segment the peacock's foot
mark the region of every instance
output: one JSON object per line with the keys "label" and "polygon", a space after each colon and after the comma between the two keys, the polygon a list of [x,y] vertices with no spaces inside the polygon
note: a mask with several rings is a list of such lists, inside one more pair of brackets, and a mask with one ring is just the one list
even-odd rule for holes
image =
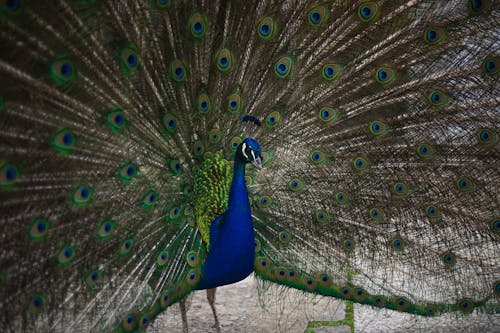
{"label": "peacock's foot", "polygon": [[213,326],[215,329],[217,333],[221,333],[220,323],[219,323],[215,307],[215,298],[216,288],[211,288],[213,289],[207,289],[207,298],[213,313],[215,322]]}

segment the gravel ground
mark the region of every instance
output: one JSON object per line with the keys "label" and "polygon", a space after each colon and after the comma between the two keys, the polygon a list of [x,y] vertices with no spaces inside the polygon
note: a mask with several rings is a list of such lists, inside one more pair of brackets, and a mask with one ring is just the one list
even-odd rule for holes
{"label": "gravel ground", "polygon": [[[222,331],[226,333],[272,333],[277,332],[304,333],[310,321],[335,321],[342,320],[345,315],[345,303],[329,297],[316,296],[271,285],[259,295],[256,280],[251,276],[239,283],[218,288],[216,298],[216,307]],[[500,314],[491,315],[477,314],[466,316],[454,314],[449,314],[434,318],[427,318],[394,312],[389,310],[377,309],[367,306],[355,305],[355,332],[463,332],[500,333]],[[209,333],[216,332],[214,328],[214,319],[204,291],[195,291],[189,299],[188,323],[189,333]],[[182,333],[182,322],[178,305],[173,305],[166,312],[159,316],[148,329],[148,333],[158,333],[163,332]],[[349,326],[331,327],[323,326],[312,329],[316,333],[350,333]],[[265,299],[266,307],[261,305]]]}

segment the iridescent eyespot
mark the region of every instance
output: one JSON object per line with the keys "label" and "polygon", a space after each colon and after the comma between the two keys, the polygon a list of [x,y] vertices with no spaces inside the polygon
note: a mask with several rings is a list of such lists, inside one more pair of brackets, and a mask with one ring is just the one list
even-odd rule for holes
{"label": "iridescent eyespot", "polygon": [[264,272],[268,271],[270,267],[269,268],[270,264],[267,257],[256,257],[254,263],[255,268],[257,271]]}
{"label": "iridescent eyespot", "polygon": [[126,125],[127,121],[127,120],[124,114],[121,109],[121,108],[117,107],[107,113],[106,116],[106,121],[107,123],[110,127],[113,132],[119,132]]}
{"label": "iridescent eyespot", "polygon": [[292,58],[288,56],[283,56],[277,60],[274,66],[274,72],[276,76],[280,79],[285,79],[289,77],[291,75],[293,62]]}
{"label": "iridescent eyespot", "polygon": [[388,66],[382,66],[378,68],[377,68],[375,72],[375,77],[376,81],[382,84],[387,84],[393,81],[396,77],[396,73],[394,69]]}
{"label": "iridescent eyespot", "polygon": [[435,107],[440,107],[445,105],[448,104],[449,98],[449,97],[443,90],[439,89],[436,89],[428,93],[428,100],[431,105]]}
{"label": "iridescent eyespot", "polygon": [[396,182],[392,187],[393,193],[395,194],[399,197],[404,197],[408,195],[410,193],[408,184],[404,182]]}
{"label": "iridescent eyespot", "polygon": [[367,297],[368,296],[366,292],[363,288],[357,287],[358,288],[354,288],[354,292],[353,295],[355,299],[361,302],[365,300]]}
{"label": "iridescent eyespot", "polygon": [[141,332],[145,332],[147,328],[151,321],[151,316],[148,314],[143,314],[139,319],[139,331]]}
{"label": "iridescent eyespot", "polygon": [[159,196],[155,191],[151,190],[150,190],[146,192],[147,193],[143,196],[142,203],[143,207],[146,208],[150,208],[154,206],[158,201],[159,200]]}
{"label": "iridescent eyespot", "polygon": [[215,61],[216,67],[219,71],[224,73],[230,71],[234,66],[234,56],[232,52],[228,49],[226,48],[222,48],[216,53],[215,57]]}
{"label": "iridescent eyespot", "polygon": [[191,199],[192,193],[192,188],[190,184],[185,184],[181,186],[181,189],[184,199],[189,200]]}
{"label": "iridescent eyespot", "polygon": [[369,215],[371,219],[378,223],[384,223],[385,221],[385,214],[383,209],[379,208],[371,208],[369,211]]}
{"label": "iridescent eyespot", "polygon": [[365,171],[370,167],[370,163],[369,162],[366,158],[360,157],[356,157],[353,161],[353,167],[355,171],[359,173],[363,173]]}
{"label": "iridescent eyespot", "polygon": [[343,71],[343,66],[338,64],[332,63],[328,64],[325,64],[322,68],[322,77],[327,81],[333,81],[338,79],[341,75]]}
{"label": "iridescent eyespot", "polygon": [[429,305],[425,307],[425,315],[430,316],[434,316],[437,312],[437,311],[436,307],[432,306],[433,305]]}
{"label": "iridescent eyespot", "polygon": [[197,112],[202,115],[207,115],[211,110],[212,109],[211,104],[211,100],[209,95],[205,93],[201,93],[198,98],[197,101]]}
{"label": "iridescent eyespot", "polygon": [[469,10],[472,15],[487,15],[490,13],[492,6],[492,0],[469,0],[468,3]]}
{"label": "iridescent eyespot", "polygon": [[339,120],[342,114],[340,110],[327,106],[325,106],[320,108],[318,114],[318,118],[324,125],[328,125],[335,122],[335,121]]}
{"label": "iridescent eyespot", "polygon": [[334,199],[337,205],[343,207],[345,207],[349,205],[350,203],[350,196],[347,192],[343,191],[339,192],[337,192],[334,197]]}
{"label": "iridescent eyespot", "polygon": [[31,239],[31,240],[38,241],[42,240],[46,237],[49,230],[50,223],[49,220],[43,218],[37,217],[39,218],[35,218],[30,228],[29,234]]}
{"label": "iridescent eyespot", "polygon": [[52,145],[55,149],[64,154],[70,153],[75,147],[77,142],[77,137],[71,132],[67,129],[63,128],[64,129],[61,129],[56,133],[52,139]]}
{"label": "iridescent eyespot", "polygon": [[426,144],[421,144],[416,147],[416,151],[419,157],[423,158],[424,159],[432,159],[435,155],[436,152],[432,145]]}
{"label": "iridescent eyespot", "polygon": [[129,313],[129,314],[125,316],[125,317],[122,321],[122,325],[121,323],[122,328],[125,332],[130,333],[136,331],[137,327],[138,316],[134,313]]}
{"label": "iridescent eyespot", "polygon": [[315,27],[322,26],[326,21],[328,17],[328,11],[326,7],[324,6],[318,5],[320,6],[315,6],[310,9],[307,16],[309,25],[313,27]]}
{"label": "iridescent eyespot", "polygon": [[325,225],[329,223],[330,223],[330,217],[329,213],[323,210],[320,210],[315,212],[314,217],[315,221],[321,224]]}
{"label": "iridescent eyespot", "polygon": [[189,285],[193,286],[195,285],[199,282],[201,277],[200,273],[198,269],[191,269],[186,275],[186,280]]}
{"label": "iridescent eyespot", "polygon": [[178,124],[177,118],[171,114],[168,114],[168,113],[164,115],[163,120],[163,125],[165,129],[166,129],[168,133],[172,134],[176,133],[176,131]]}
{"label": "iridescent eyespot", "polygon": [[265,121],[264,123],[267,129],[268,128],[277,128],[281,124],[281,120],[282,120],[280,112],[276,111],[272,111],[265,119]]}
{"label": "iridescent eyespot", "polygon": [[375,306],[380,307],[384,307],[385,303],[386,303],[386,299],[385,297],[380,295],[377,295],[373,298]]}
{"label": "iridescent eyespot", "polygon": [[184,221],[186,224],[192,227],[194,227],[196,223],[194,217],[192,216],[185,216]]}
{"label": "iridescent eyespot", "polygon": [[441,209],[437,206],[433,204],[428,204],[424,206],[424,212],[430,220],[436,222],[440,220],[441,220],[442,216]]}
{"label": "iridescent eyespot", "polygon": [[167,159],[168,167],[170,171],[173,176],[177,176],[182,170],[182,166],[179,159],[177,158],[173,158],[171,159]]}
{"label": "iridescent eyespot", "polygon": [[475,302],[470,299],[467,298],[460,300],[457,303],[457,309],[462,312],[468,314],[473,312],[475,304],[473,303]]}
{"label": "iridescent eyespot", "polygon": [[223,136],[222,132],[218,129],[214,128],[215,129],[210,130],[208,134],[208,141],[212,144],[217,144],[222,141]]}
{"label": "iridescent eyespot", "polygon": [[330,286],[332,282],[332,280],[330,276],[326,273],[320,273],[318,274],[317,274],[315,279],[319,284],[322,287],[326,288]]}
{"label": "iridescent eyespot", "polygon": [[97,235],[100,240],[105,240],[109,238],[112,234],[112,233],[116,226],[116,224],[113,220],[109,220],[105,219],[101,223],[98,228]]}
{"label": "iridescent eyespot", "polygon": [[411,304],[409,300],[404,297],[397,297],[395,300],[396,308],[400,311],[405,311]]}
{"label": "iridescent eyespot", "polygon": [[277,267],[273,269],[272,273],[274,278],[280,281],[284,281],[287,277],[287,270],[283,267]]}
{"label": "iridescent eyespot", "polygon": [[378,138],[382,137],[387,134],[388,130],[389,129],[387,125],[381,121],[377,120],[376,121],[372,121],[369,125],[369,130],[372,135],[376,138]]}
{"label": "iridescent eyespot", "polygon": [[327,156],[323,151],[319,150],[313,150],[309,155],[309,159],[312,164],[316,165],[320,165],[326,162],[327,160]]}
{"label": "iridescent eyespot", "polygon": [[192,150],[194,156],[200,158],[202,157],[205,152],[205,148],[202,142],[198,140],[194,142]]}
{"label": "iridescent eyespot", "polygon": [[441,27],[436,26],[432,26],[427,28],[424,30],[424,40],[427,44],[434,45],[438,45],[442,43],[446,38],[446,31]]}
{"label": "iridescent eyespot", "polygon": [[135,245],[135,241],[133,238],[130,238],[126,239],[121,243],[119,247],[118,254],[121,257],[126,256],[131,253],[134,243]]}
{"label": "iridescent eyespot", "polygon": [[57,260],[60,266],[66,266],[70,264],[74,258],[76,254],[76,247],[74,246],[63,246],[59,251],[57,255]]}
{"label": "iridescent eyespot", "polygon": [[355,248],[355,243],[354,241],[350,239],[347,239],[343,241],[342,246],[344,250],[344,251],[348,253],[353,251]]}
{"label": "iridescent eyespot", "polygon": [[295,281],[300,277],[300,273],[297,268],[293,267],[287,269],[288,272],[287,281]]}
{"label": "iridescent eyespot", "polygon": [[127,46],[123,48],[122,48],[120,52],[120,67],[123,73],[128,74],[130,74],[138,70],[139,64],[139,59],[135,46]]}
{"label": "iridescent eyespot", "polygon": [[187,263],[192,267],[194,267],[198,265],[200,261],[199,255],[198,252],[194,251],[191,251],[187,253],[186,258]]}
{"label": "iridescent eyespot", "polygon": [[396,237],[392,239],[390,243],[391,243],[391,245],[394,250],[401,251],[403,250],[405,246],[405,243],[402,238]]}
{"label": "iridescent eyespot", "polygon": [[31,297],[28,303],[28,310],[31,314],[35,315],[39,313],[43,310],[45,304],[45,300],[43,296],[44,295],[39,294]]}
{"label": "iridescent eyespot", "polygon": [[260,208],[267,208],[271,206],[273,202],[273,201],[271,197],[267,195],[264,195],[260,197],[257,202]]}
{"label": "iridescent eyespot", "polygon": [[263,40],[267,41],[271,39],[276,35],[277,27],[275,20],[274,20],[270,17],[264,17],[259,20],[259,21],[257,25],[257,32],[259,37]]}
{"label": "iridescent eyespot", "polygon": [[98,269],[94,269],[87,273],[85,278],[85,282],[90,289],[93,290],[97,289],[99,286],[103,281],[103,277],[104,275],[102,271]]}
{"label": "iridescent eyespot", "polygon": [[364,3],[359,6],[357,11],[359,19],[363,22],[369,22],[374,20],[379,14],[379,5],[373,2],[367,2],[365,3]]}
{"label": "iridescent eyespot", "polygon": [[262,151],[261,155],[262,161],[262,165],[265,166],[269,164],[273,159],[275,154],[275,152],[271,150],[265,150],[267,151]]}
{"label": "iridescent eyespot", "polygon": [[278,238],[280,242],[280,243],[284,244],[288,244],[290,240],[290,237],[287,231],[282,231],[278,233]]}
{"label": "iridescent eyespot", "polygon": [[233,113],[239,113],[244,110],[243,109],[241,94],[237,93],[232,93],[228,98],[227,104],[227,108],[228,112]]}
{"label": "iridescent eyespot", "polygon": [[470,178],[466,177],[460,177],[455,181],[455,185],[457,189],[461,192],[467,193],[470,192],[474,191],[475,187],[475,185],[473,181]]}
{"label": "iridescent eyespot", "polygon": [[91,201],[94,192],[92,188],[86,185],[78,185],[74,188],[73,192],[72,197],[73,204],[76,206],[85,206]]}
{"label": "iridescent eyespot", "polygon": [[484,60],[482,64],[482,69],[483,73],[494,76],[497,76],[500,72],[500,56],[494,55],[488,55]]}
{"label": "iridescent eyespot", "polygon": [[138,172],[138,167],[130,162],[128,162],[123,165],[120,168],[118,173],[119,177],[125,184],[129,184]]}
{"label": "iridescent eyespot", "polygon": [[478,140],[480,145],[484,147],[491,147],[495,145],[498,141],[498,134],[492,129],[482,128],[484,129],[479,129],[476,134],[476,136]]}
{"label": "iridescent eyespot", "polygon": [[441,255],[441,259],[445,265],[451,268],[452,267],[456,264],[456,257],[453,253],[449,252],[446,252]]}
{"label": "iridescent eyespot", "polygon": [[180,207],[176,206],[172,206],[169,210],[169,212],[167,216],[167,221],[170,222],[175,222],[181,215],[181,211]]}
{"label": "iridescent eyespot", "polygon": [[352,289],[349,287],[345,286],[340,289],[340,292],[343,298],[350,298],[352,295]]}
{"label": "iridescent eyespot", "polygon": [[187,78],[186,68],[182,61],[178,60],[174,60],[170,65],[170,75],[172,79],[176,82],[180,83],[184,82]]}
{"label": "iridescent eyespot", "polygon": [[190,18],[188,22],[188,26],[191,36],[196,39],[201,39],[205,36],[206,32],[207,21],[206,17],[199,13],[194,13]]}
{"label": "iridescent eyespot", "polygon": [[229,145],[230,150],[234,152],[235,150],[236,152],[237,147],[242,143],[243,139],[239,136],[235,136],[230,140]]}
{"label": "iridescent eyespot", "polygon": [[74,80],[76,76],[76,71],[71,61],[65,56],[63,56],[53,61],[51,65],[50,70],[51,75],[55,82],[59,86],[66,86],[70,84]]}
{"label": "iridescent eyespot", "polygon": [[169,306],[173,300],[174,298],[172,294],[172,291],[168,289],[167,289],[163,291],[160,298],[160,305],[162,309],[163,309]]}
{"label": "iridescent eyespot", "polygon": [[0,160],[0,188],[8,189],[12,188],[12,187],[18,179],[19,177],[19,170],[14,166],[5,161]]}
{"label": "iridescent eyespot", "polygon": [[287,184],[289,189],[294,192],[301,192],[305,190],[305,186],[302,180],[298,178],[293,178]]}
{"label": "iridescent eyespot", "polygon": [[302,283],[305,288],[309,291],[313,291],[316,287],[317,283],[315,279],[311,277],[305,276],[302,279]]}

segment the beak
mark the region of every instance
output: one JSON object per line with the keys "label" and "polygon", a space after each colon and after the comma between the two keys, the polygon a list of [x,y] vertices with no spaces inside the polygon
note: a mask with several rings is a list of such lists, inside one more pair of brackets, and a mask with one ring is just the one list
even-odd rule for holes
{"label": "beak", "polygon": [[259,156],[255,158],[252,162],[252,163],[258,170],[262,170],[262,158]]}

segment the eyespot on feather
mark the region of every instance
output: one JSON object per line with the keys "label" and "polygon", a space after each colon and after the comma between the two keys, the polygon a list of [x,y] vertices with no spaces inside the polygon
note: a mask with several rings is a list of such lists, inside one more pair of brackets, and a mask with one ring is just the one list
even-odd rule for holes
{"label": "eyespot on feather", "polygon": [[257,26],[257,33],[260,38],[265,41],[268,41],[274,38],[277,32],[277,26],[276,22],[273,18],[269,17],[263,17],[258,21]]}

